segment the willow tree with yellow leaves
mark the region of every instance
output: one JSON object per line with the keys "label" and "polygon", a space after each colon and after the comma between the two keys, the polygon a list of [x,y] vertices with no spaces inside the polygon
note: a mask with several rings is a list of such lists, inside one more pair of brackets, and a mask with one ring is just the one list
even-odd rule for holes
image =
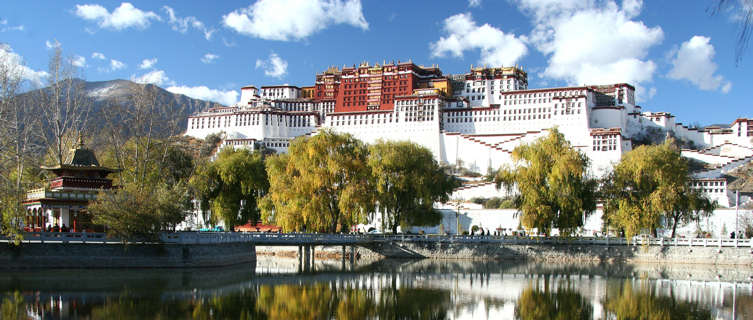
{"label": "willow tree with yellow leaves", "polygon": [[522,226],[529,230],[536,228],[538,232],[548,234],[552,228],[558,228],[561,234],[568,235],[583,225],[585,218],[595,210],[597,181],[588,175],[589,160],[586,155],[571,146],[562,133],[553,127],[548,135],[530,143],[521,145],[512,151],[513,166],[503,166],[498,172],[494,179],[499,189],[503,185],[509,193],[516,190],[513,201],[519,212]]}
{"label": "willow tree with yellow leaves", "polygon": [[683,158],[673,139],[669,138],[662,145],[643,145],[625,154],[610,174],[606,176],[602,187],[604,207],[604,220],[611,226],[622,230],[628,238],[647,229],[655,236],[657,228],[670,227],[674,238],[678,224],[697,220],[714,211],[716,203],[707,198],[704,194],[690,186],[690,176],[688,160]]}
{"label": "willow tree with yellow leaves", "polygon": [[370,184],[370,172],[367,165],[368,151],[364,144],[348,134],[340,134],[327,130],[323,130],[311,137],[300,137],[293,140],[288,149],[288,154],[274,156],[268,159],[266,164],[270,185],[270,190],[264,201],[262,208],[264,220],[279,225],[286,231],[311,231],[334,232],[345,230],[350,226],[366,222],[367,214],[373,211],[373,194]]}
{"label": "willow tree with yellow leaves", "polygon": [[402,226],[404,231],[407,226],[430,225],[437,225],[441,220],[441,214],[432,207],[435,202],[446,202],[454,189],[460,186],[459,180],[446,173],[445,169],[435,160],[430,150],[415,143],[404,141],[379,141],[369,147],[369,165],[373,179],[375,195],[382,217],[382,221],[396,234],[398,226]]}

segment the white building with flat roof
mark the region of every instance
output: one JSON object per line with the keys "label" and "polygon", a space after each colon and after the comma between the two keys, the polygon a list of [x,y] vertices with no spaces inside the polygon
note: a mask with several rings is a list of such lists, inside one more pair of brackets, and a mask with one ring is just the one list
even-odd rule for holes
{"label": "white building with flat roof", "polygon": [[[224,145],[255,148],[261,145],[285,153],[290,141],[296,137],[314,134],[324,128],[351,134],[369,144],[380,139],[413,141],[430,149],[439,162],[462,167],[482,174],[511,162],[511,154],[515,147],[546,135],[554,127],[564,134],[572,146],[584,152],[591,160],[591,175],[602,176],[638,143],[647,143],[671,134],[687,147],[682,155],[705,164],[708,169],[698,173],[694,186],[701,188],[723,206],[735,205],[729,201],[731,193],[726,187],[725,173],[751,161],[753,157],[753,118],[738,118],[727,127],[690,128],[675,120],[675,116],[664,112],[645,112],[635,102],[635,88],[628,84],[592,85],[571,87],[528,89],[527,74],[516,67],[502,68],[472,68],[468,74],[445,76],[451,88],[426,86],[414,88],[411,95],[393,95],[388,98],[395,102],[390,108],[364,111],[339,111],[337,96],[340,90],[351,90],[350,84],[332,87],[326,98],[302,98],[302,88],[295,86],[246,86],[241,89],[241,101],[234,106],[215,108],[188,117],[187,135],[202,139],[210,134],[224,133]],[[434,81],[442,86],[442,77]],[[436,67],[433,72],[442,74]]]}

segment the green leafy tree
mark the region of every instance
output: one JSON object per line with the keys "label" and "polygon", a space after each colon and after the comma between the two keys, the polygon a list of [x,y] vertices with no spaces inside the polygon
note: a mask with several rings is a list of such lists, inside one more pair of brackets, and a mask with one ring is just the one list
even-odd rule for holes
{"label": "green leafy tree", "polygon": [[222,141],[221,134],[214,133],[206,136],[201,144],[199,154],[202,157],[209,157],[212,153]]}
{"label": "green leafy tree", "polygon": [[298,230],[336,232],[340,226],[341,231],[354,224],[365,222],[368,213],[373,211],[373,189],[370,183],[367,150],[363,143],[348,134],[338,134],[326,129],[311,137],[300,137],[293,140],[286,155],[272,156],[267,162],[267,168],[270,179],[270,190],[262,208],[264,220],[274,222],[286,231]]}
{"label": "green leafy tree", "polygon": [[562,234],[570,234],[577,228],[583,225],[584,218],[595,210],[597,181],[589,177],[587,173],[589,162],[586,155],[572,147],[562,134],[554,127],[546,137],[542,137],[531,143],[516,147],[513,152],[514,167],[505,166],[499,170],[495,179],[498,188],[504,185],[510,193],[516,187],[518,192],[514,197],[514,204],[521,214],[522,225],[529,230],[536,227],[539,232],[549,233],[552,227],[558,228]]}
{"label": "green leafy tree", "polygon": [[191,179],[191,185],[196,191],[203,211],[211,210],[214,219],[221,219],[230,231],[235,226],[249,222],[257,222],[260,216],[258,205],[259,200],[269,191],[269,184],[262,154],[257,151],[253,152],[246,149],[235,150],[231,147],[221,149],[216,160],[199,166],[196,173]]}
{"label": "green leafy tree", "polygon": [[606,223],[624,231],[628,239],[643,229],[648,229],[656,236],[656,229],[662,226],[662,219],[671,227],[673,238],[678,224],[698,220],[702,214],[710,214],[717,205],[705,197],[702,193],[691,188],[688,165],[688,161],[682,157],[673,139],[667,139],[662,145],[640,146],[624,155],[613,171],[605,177],[602,188],[604,203],[604,218]]}
{"label": "green leafy tree", "polygon": [[375,144],[369,146],[369,155],[368,164],[374,181],[377,202],[383,215],[383,220],[395,234],[399,225],[403,227],[414,225],[436,225],[441,219],[441,214],[433,209],[433,203],[438,202],[447,202],[453,189],[460,186],[458,179],[446,173],[444,169],[434,160],[430,150],[417,144],[409,142],[402,142],[380,141]]}
{"label": "green leafy tree", "polygon": [[91,214],[93,223],[106,226],[109,237],[117,237],[123,240],[156,240],[161,224],[157,213],[160,206],[152,195],[154,191],[150,188],[140,188],[135,184],[127,184],[116,190],[104,190],[99,192],[96,200],[89,203],[88,210]]}
{"label": "green leafy tree", "polygon": [[194,161],[190,152],[169,140],[143,137],[134,137],[121,144],[112,144],[101,154],[102,163],[107,166],[121,168],[117,174],[113,174],[114,182],[120,188],[100,191],[97,199],[90,204],[88,209],[92,223],[106,227],[109,234],[125,240],[136,239],[157,240],[159,231],[174,230],[176,225],[182,222],[192,207],[190,190],[188,181],[194,170]]}

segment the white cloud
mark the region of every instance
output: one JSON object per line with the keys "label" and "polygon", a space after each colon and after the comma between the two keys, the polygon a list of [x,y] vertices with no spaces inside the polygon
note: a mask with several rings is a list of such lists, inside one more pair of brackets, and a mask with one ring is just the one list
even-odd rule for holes
{"label": "white cloud", "polygon": [[604,84],[625,82],[630,83],[637,87],[638,100],[645,100],[652,91],[644,86],[651,82],[657,66],[652,60],[646,58],[649,50],[663,40],[663,30],[659,27],[648,27],[641,21],[634,20],[640,13],[642,0],[623,0],[621,7],[613,1],[575,0],[515,0],[520,9],[532,18],[532,24],[536,25],[529,38],[538,50],[548,58],[548,65],[544,72],[545,77],[565,81],[570,85],[593,84]]}
{"label": "white cloud", "polygon": [[144,84],[153,84],[158,86],[167,85],[175,85],[174,81],[170,80],[165,71],[161,70],[154,70],[140,76],[132,75],[131,77],[131,81]]}
{"label": "white cloud", "polygon": [[226,105],[234,105],[238,100],[238,92],[234,90],[221,91],[221,90],[211,89],[205,86],[196,86],[194,87],[178,85],[168,77],[165,71],[161,70],[154,70],[138,76],[133,74],[131,77],[131,81],[144,84],[153,84],[159,86],[169,86],[165,90],[177,94],[182,94],[192,98],[212,101]]}
{"label": "white cloud", "polygon": [[686,80],[697,86],[699,89],[710,91],[719,89],[726,94],[731,88],[731,82],[727,81],[720,75],[714,75],[717,69],[717,65],[712,61],[715,54],[715,49],[710,43],[710,38],[696,35],[689,40],[682,43],[679,49],[673,55],[672,63],[673,67],[668,74],[669,78],[677,80]]}
{"label": "white cloud", "polygon": [[481,4],[481,0],[468,0],[468,6],[471,7],[479,7]]}
{"label": "white cloud", "polygon": [[223,37],[222,40],[223,44],[227,47],[235,47],[237,44],[235,42],[231,41],[229,41]]}
{"label": "white cloud", "polygon": [[14,52],[10,45],[2,43],[0,43],[0,63],[5,65],[3,67],[20,73],[21,78],[30,82],[32,86],[38,87],[42,87],[46,79],[49,75],[47,72],[34,70],[24,65],[22,56]]}
{"label": "white cloud", "polygon": [[288,63],[284,60],[274,53],[271,53],[266,61],[259,59],[256,60],[256,69],[260,69],[264,70],[265,75],[272,77],[279,78],[283,77],[287,73],[287,69]]}
{"label": "white cloud", "polygon": [[197,86],[193,87],[185,86],[170,86],[166,90],[173,93],[186,95],[192,98],[212,101],[229,106],[238,102],[238,92],[234,90],[221,91],[221,90],[211,89],[205,86]]}
{"label": "white cloud", "polygon": [[139,69],[148,69],[152,68],[157,62],[158,60],[157,58],[154,58],[150,59],[143,59],[140,65],[139,64]]}
{"label": "white cloud", "polygon": [[104,54],[97,52],[93,52],[91,57],[94,59],[102,60],[106,60],[106,58]]}
{"label": "white cloud", "polygon": [[114,59],[111,59],[110,62],[110,71],[114,71],[122,69],[126,67],[125,63],[122,62]]}
{"label": "white cloud", "polygon": [[53,41],[46,40],[45,43],[45,45],[48,50],[51,49],[59,48],[62,45],[57,40],[53,40]]}
{"label": "white cloud", "polygon": [[277,40],[286,41],[303,39],[331,25],[345,24],[367,30],[369,26],[363,15],[362,6],[360,0],[259,0],[249,7],[239,9],[229,13],[222,18],[224,26],[242,34],[268,40]]}
{"label": "white cloud", "polygon": [[85,67],[86,65],[86,58],[82,56],[76,55],[71,60],[71,64],[76,67],[81,68]]}
{"label": "white cloud", "polygon": [[753,17],[751,17],[753,14],[753,0],[733,0],[731,1],[727,1],[723,3],[720,9],[725,11],[729,14],[729,18],[734,22],[743,23],[747,20],[753,21]]}
{"label": "white cloud", "polygon": [[75,14],[80,17],[86,20],[96,21],[101,28],[106,28],[118,30],[122,30],[131,27],[143,29],[149,26],[151,20],[161,21],[160,17],[152,11],[143,11],[135,7],[130,2],[124,2],[111,13],[105,8],[97,4],[76,5],[76,9]]}
{"label": "white cloud", "polygon": [[206,53],[201,59],[201,62],[207,64],[213,63],[215,60],[219,58],[219,55],[214,54],[210,53]]}
{"label": "white cloud", "polygon": [[509,66],[514,64],[527,54],[527,48],[524,39],[511,34],[506,34],[502,31],[487,24],[477,26],[470,13],[454,15],[444,20],[443,28],[447,36],[441,38],[436,42],[430,44],[432,57],[445,57],[448,53],[455,57],[463,57],[463,51],[480,49],[480,63],[495,66]]}
{"label": "white cloud", "polygon": [[25,29],[24,25],[12,26],[8,26],[8,21],[7,19],[3,19],[1,20],[0,21],[0,26],[2,26],[2,28],[0,28],[0,32],[15,31],[22,31]]}
{"label": "white cloud", "polygon": [[211,40],[212,35],[216,30],[207,28],[205,24],[197,19],[196,17],[192,16],[185,17],[181,18],[176,15],[174,9],[168,6],[163,6],[163,11],[167,12],[168,18],[168,22],[170,25],[172,30],[185,34],[188,30],[190,26],[202,32],[206,40]]}

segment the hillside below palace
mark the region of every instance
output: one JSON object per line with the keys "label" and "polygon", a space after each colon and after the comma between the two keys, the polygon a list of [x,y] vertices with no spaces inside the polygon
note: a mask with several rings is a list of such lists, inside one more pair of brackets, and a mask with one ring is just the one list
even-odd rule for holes
{"label": "hillside below palace", "polygon": [[546,135],[551,128],[557,127],[574,147],[584,152],[591,160],[591,174],[601,176],[637,144],[659,141],[670,134],[684,145],[683,156],[702,162],[706,169],[695,173],[693,184],[724,206],[734,205],[726,173],[751,161],[753,157],[753,118],[736,119],[728,126],[692,128],[676,121],[675,116],[664,112],[647,112],[635,103],[635,87],[626,83],[533,89],[528,87],[528,74],[518,67],[472,67],[467,74],[444,75],[437,66],[425,67],[409,62],[374,64],[365,63],[340,69],[333,67],[316,75],[314,86],[302,87],[283,85],[241,88],[241,101],[234,106],[213,108],[188,117],[186,135],[204,139],[208,134],[224,133],[221,146],[256,148],[261,146],[285,153],[291,140],[300,136],[311,135],[324,128],[351,134],[368,143],[378,140],[409,140],[429,148],[439,162],[456,165],[482,174],[511,162],[511,153],[515,147]]}

